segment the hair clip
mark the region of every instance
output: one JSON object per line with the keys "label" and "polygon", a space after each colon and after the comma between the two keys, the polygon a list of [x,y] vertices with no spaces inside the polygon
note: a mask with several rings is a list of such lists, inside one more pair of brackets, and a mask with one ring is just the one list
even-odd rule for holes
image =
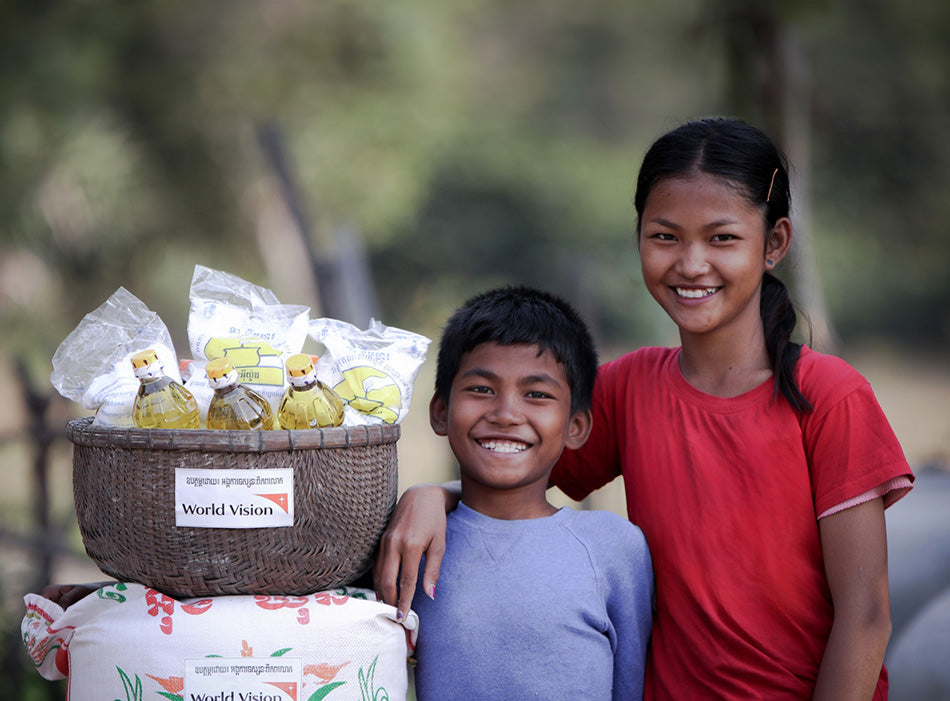
{"label": "hair clip", "polygon": [[770,203],[770,198],[773,187],[774,186],[775,178],[778,172],[778,167],[773,172],[770,183],[766,198],[766,203]]}

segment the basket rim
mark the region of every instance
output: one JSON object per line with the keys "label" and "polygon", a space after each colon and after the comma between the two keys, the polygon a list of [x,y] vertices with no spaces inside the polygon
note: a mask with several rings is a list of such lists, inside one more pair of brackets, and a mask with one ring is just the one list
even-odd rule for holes
{"label": "basket rim", "polygon": [[94,425],[94,416],[70,419],[66,425],[66,436],[74,445],[156,450],[191,450],[207,452],[266,452],[359,447],[395,443],[400,436],[401,430],[399,424],[378,424],[295,430],[221,430],[199,429],[149,429]]}

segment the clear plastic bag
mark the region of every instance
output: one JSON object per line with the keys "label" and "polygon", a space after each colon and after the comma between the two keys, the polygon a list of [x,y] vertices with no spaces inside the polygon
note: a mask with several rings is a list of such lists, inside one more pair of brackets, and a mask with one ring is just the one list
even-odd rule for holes
{"label": "clear plastic bag", "polygon": [[56,350],[52,359],[51,384],[61,395],[95,412],[94,424],[125,427],[132,426],[132,405],[140,384],[134,374],[130,359],[136,353],[151,348],[156,351],[167,376],[180,381],[179,368],[170,333],[160,317],[129,291],[121,286],[98,308],[86,315]]}

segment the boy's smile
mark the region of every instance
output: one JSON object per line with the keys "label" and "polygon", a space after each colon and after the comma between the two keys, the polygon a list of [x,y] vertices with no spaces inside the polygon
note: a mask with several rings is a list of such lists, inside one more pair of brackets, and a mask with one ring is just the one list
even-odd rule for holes
{"label": "boy's smile", "polygon": [[460,467],[463,501],[472,508],[495,518],[513,519],[532,518],[548,515],[554,511],[545,498],[550,472],[565,446],[578,447],[589,431],[589,413],[583,412],[571,413],[571,389],[565,370],[550,351],[539,354],[537,345],[503,345],[487,341],[464,355],[452,384],[448,403],[437,395],[430,404],[430,420],[436,433],[447,436]]}

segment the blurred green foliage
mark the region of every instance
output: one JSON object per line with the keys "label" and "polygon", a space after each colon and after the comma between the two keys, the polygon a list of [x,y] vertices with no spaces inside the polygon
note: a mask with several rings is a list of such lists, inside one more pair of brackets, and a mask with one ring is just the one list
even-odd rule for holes
{"label": "blurred green foliage", "polygon": [[885,336],[934,345],[950,337],[950,278],[942,268],[950,250],[942,177],[950,163],[950,141],[943,138],[950,113],[950,4],[936,0],[789,1],[693,0],[581,3],[570,0],[485,0],[384,2],[277,0],[137,2],[8,0],[0,8],[0,326],[7,348],[47,358],[80,317],[123,284],[162,315],[178,340],[183,340],[190,275],[195,262],[227,270],[279,291],[280,283],[261,261],[267,237],[261,214],[274,190],[254,133],[260,123],[280,126],[319,248],[333,245],[328,232],[350,225],[366,239],[384,322],[431,331],[466,294],[501,281],[534,283],[571,296],[592,320],[601,339],[626,345],[669,341],[669,329],[639,283],[631,201],[638,160],[651,139],[683,120],[711,114],[738,114],[782,137],[782,32],[791,28],[801,43],[809,80],[815,240],[834,323],[845,338]]}

